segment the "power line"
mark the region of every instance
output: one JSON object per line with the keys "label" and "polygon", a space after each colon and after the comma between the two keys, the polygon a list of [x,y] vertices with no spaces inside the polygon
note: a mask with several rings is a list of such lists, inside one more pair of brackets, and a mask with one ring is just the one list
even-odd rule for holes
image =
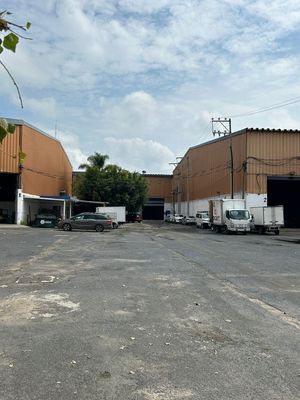
{"label": "power line", "polygon": [[228,118],[237,118],[245,116],[248,116],[273,110],[274,109],[282,108],[282,107],[300,102],[300,96],[296,96],[298,97],[291,98],[279,103],[276,103],[267,107],[261,108],[244,113],[233,115]]}

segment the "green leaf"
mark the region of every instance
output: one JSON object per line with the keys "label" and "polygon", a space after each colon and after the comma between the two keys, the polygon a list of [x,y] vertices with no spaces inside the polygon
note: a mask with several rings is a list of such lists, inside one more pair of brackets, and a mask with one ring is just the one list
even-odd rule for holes
{"label": "green leaf", "polygon": [[13,134],[15,132],[16,126],[12,124],[8,124],[7,132],[11,134]]}
{"label": "green leaf", "polygon": [[26,153],[22,152],[19,148],[19,164],[23,165],[26,157]]}
{"label": "green leaf", "polygon": [[6,130],[4,128],[0,126],[0,143],[2,143],[2,142],[6,136],[7,134]]}
{"label": "green leaf", "polygon": [[31,23],[29,22],[26,23],[26,27],[27,31],[31,26]]}
{"label": "green leaf", "polygon": [[3,51],[3,48],[0,44],[0,55]]}
{"label": "green leaf", "polygon": [[18,36],[13,33],[10,33],[4,37],[3,43],[3,47],[14,52],[15,52],[17,43],[19,42],[19,40]]}

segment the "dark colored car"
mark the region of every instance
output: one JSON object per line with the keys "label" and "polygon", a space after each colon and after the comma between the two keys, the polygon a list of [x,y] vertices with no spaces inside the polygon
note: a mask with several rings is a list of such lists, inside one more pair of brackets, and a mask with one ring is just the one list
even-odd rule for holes
{"label": "dark colored car", "polygon": [[142,222],[142,217],[140,213],[129,212],[126,216],[126,221],[129,222],[133,222],[131,223],[138,222]]}
{"label": "dark colored car", "polygon": [[58,228],[62,229],[65,231],[70,231],[74,229],[83,230],[94,230],[101,233],[105,229],[112,229],[112,221],[109,217],[102,214],[94,213],[82,213],[71,217],[71,218],[59,221]]}
{"label": "dark colored car", "polygon": [[35,227],[52,228],[57,226],[59,221],[58,217],[56,215],[52,214],[40,214],[36,215],[33,225]]}

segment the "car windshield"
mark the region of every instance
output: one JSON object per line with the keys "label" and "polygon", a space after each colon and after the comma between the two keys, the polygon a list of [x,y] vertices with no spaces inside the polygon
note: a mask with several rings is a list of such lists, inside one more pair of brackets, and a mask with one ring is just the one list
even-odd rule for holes
{"label": "car windshield", "polygon": [[232,210],[230,211],[229,212],[229,217],[230,219],[241,220],[249,219],[250,217],[249,211],[247,210]]}

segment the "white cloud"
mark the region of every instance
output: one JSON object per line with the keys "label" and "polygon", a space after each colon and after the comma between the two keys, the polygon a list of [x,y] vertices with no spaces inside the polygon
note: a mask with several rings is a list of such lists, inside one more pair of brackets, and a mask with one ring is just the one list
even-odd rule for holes
{"label": "white cloud", "polygon": [[278,0],[257,0],[249,4],[249,10],[256,14],[254,15],[260,16],[264,18],[275,26],[288,30],[292,30],[299,26],[300,20],[300,6],[299,1],[295,0],[284,0],[286,1]]}
{"label": "white cloud", "polygon": [[175,154],[166,146],[164,146],[158,142],[151,140],[144,140],[140,138],[128,138],[118,139],[110,137],[104,138],[104,146],[105,152],[110,156],[110,162],[118,164],[124,168],[133,171],[141,172],[144,170],[149,173],[169,173],[173,170],[168,163],[175,161]]}
{"label": "white cloud", "polygon": [[29,110],[37,114],[41,114],[47,117],[54,118],[57,114],[57,107],[55,99],[53,97],[36,99],[37,98],[30,98],[26,96],[23,96],[23,102],[28,110]]}
{"label": "white cloud", "polygon": [[49,132],[52,136],[57,138],[60,141],[64,148],[72,165],[74,170],[78,170],[78,166],[81,164],[86,163],[88,156],[81,150],[79,137],[71,132],[58,130],[55,133],[55,130],[50,130]]}
{"label": "white cloud", "polygon": [[[115,148],[129,143],[145,150],[144,143],[157,155],[160,150],[166,158],[182,155],[188,147],[212,138],[209,125],[211,117],[234,115],[273,104],[298,95],[300,87],[300,53],[298,43],[300,15],[300,3],[295,0],[165,0],[73,0],[38,2],[34,0],[2,0],[2,8],[11,10],[19,23],[30,20],[33,25],[29,32],[32,41],[21,40],[15,53],[4,52],[1,56],[13,74],[20,87],[26,109],[20,110],[15,89],[4,71],[0,72],[1,85],[0,102],[1,113],[17,118],[21,118],[37,126],[54,126],[56,117],[64,128],[63,140],[75,168],[84,161],[87,153],[110,151],[118,164],[150,172],[149,165],[166,169],[161,162],[148,162],[148,168],[138,154],[133,164],[131,151],[120,154]],[[276,113],[258,114],[250,117],[233,119],[234,130],[247,126],[294,127],[300,124],[297,106]]]}

